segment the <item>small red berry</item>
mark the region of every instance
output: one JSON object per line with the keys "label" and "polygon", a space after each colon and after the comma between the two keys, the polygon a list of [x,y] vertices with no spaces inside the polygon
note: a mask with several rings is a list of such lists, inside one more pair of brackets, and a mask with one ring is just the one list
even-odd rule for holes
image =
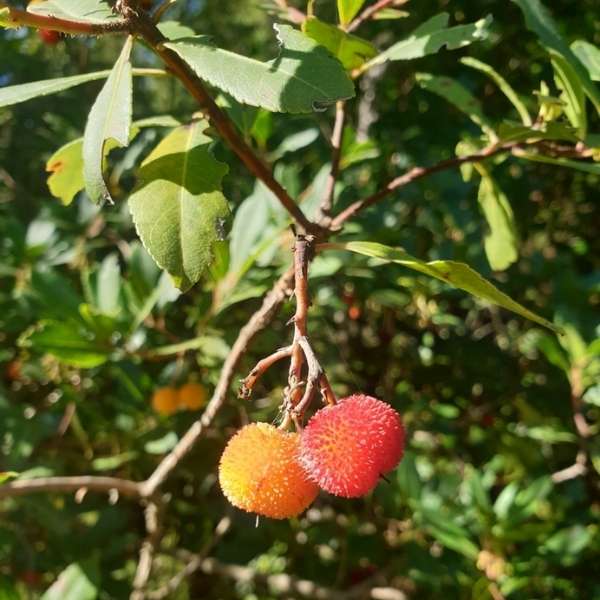
{"label": "small red berry", "polygon": [[300,460],[310,477],[323,489],[335,495],[346,497],[358,497],[366,494],[376,486],[381,475],[395,468],[402,457],[404,448],[404,431],[399,414],[389,405],[375,398],[360,394],[340,399],[338,404],[320,410],[312,417],[301,436]]}
{"label": "small red berry", "polygon": [[45,29],[39,29],[38,34],[42,41],[47,45],[55,45],[59,42],[61,38],[61,34],[57,31]]}

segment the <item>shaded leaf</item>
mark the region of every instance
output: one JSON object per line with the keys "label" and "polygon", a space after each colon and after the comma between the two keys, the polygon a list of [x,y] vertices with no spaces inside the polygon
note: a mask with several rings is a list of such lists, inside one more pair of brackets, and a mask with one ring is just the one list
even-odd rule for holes
{"label": "shaded leaf", "polygon": [[159,266],[169,273],[178,287],[185,291],[197,282],[213,260],[213,245],[226,236],[225,224],[229,217],[228,203],[221,192],[221,180],[228,170],[227,166],[214,158],[209,149],[212,139],[203,132],[208,126],[205,121],[198,121],[188,125],[177,128],[162,141],[143,162],[139,174],[139,182],[129,200],[130,209],[138,233],[144,245]]}
{"label": "shaded leaf", "polygon": [[562,158],[556,158],[530,152],[519,151],[515,151],[515,155],[528,160],[547,164],[551,164],[563,167],[577,170],[596,175],[600,175],[600,164],[592,162],[581,161]]}
{"label": "shaded leaf", "polygon": [[519,7],[523,13],[527,27],[536,34],[553,59],[559,57],[569,65],[579,80],[586,94],[600,112],[600,93],[592,81],[588,72],[577,56],[569,47],[565,40],[561,37],[553,20],[545,6],[538,0],[513,0]]}
{"label": "shaded leaf", "polygon": [[112,200],[103,175],[103,166],[105,146],[108,140],[115,140],[120,146],[127,146],[129,142],[132,110],[132,83],[131,66],[129,59],[133,41],[133,37],[128,37],[122,51],[107,80],[90,111],[84,134],[83,145],[83,171],[86,191],[92,201],[96,203]]}
{"label": "shaded leaf", "polygon": [[24,347],[31,347],[41,353],[47,353],[52,355],[62,362],[79,368],[93,368],[106,362],[110,354],[110,349],[96,341],[94,334],[76,321],[59,321],[48,320],[40,322],[37,328],[24,334],[20,341],[20,345]]}
{"label": "shaded leaf", "polygon": [[491,267],[495,270],[504,270],[518,259],[518,237],[513,212],[507,197],[493,178],[483,167],[479,167],[482,173],[478,194],[478,201],[486,220],[489,229],[485,235],[484,242],[485,252]]}
{"label": "shaded leaf", "polygon": [[307,36],[287,25],[274,25],[282,46],[280,55],[273,61],[262,62],[213,46],[206,37],[191,38],[164,44],[182,57],[199,77],[244,103],[265,108],[274,112],[306,113],[322,109],[338,100],[354,97],[354,86],[340,63],[325,49]]}
{"label": "shaded leaf", "polygon": [[489,34],[489,27],[492,21],[491,15],[470,24],[451,27],[447,27],[449,17],[448,13],[440,13],[427,21],[413,31],[409,37],[391,46],[366,64],[362,70],[387,61],[408,60],[419,58],[436,53],[445,46],[449,50],[457,49],[486,38]]}
{"label": "shaded leaf", "polygon": [[437,76],[427,73],[416,73],[416,80],[421,87],[444,98],[466,115],[492,138],[496,137],[491,124],[483,112],[481,102],[477,99],[461,84],[455,80],[444,76]]}
{"label": "shaded leaf", "polygon": [[347,250],[368,256],[403,265],[413,270],[426,274],[467,292],[478,298],[500,306],[557,332],[562,330],[542,317],[534,313],[512,299],[501,291],[466,264],[448,260],[439,260],[427,262],[422,261],[410,255],[400,248],[394,248],[372,242],[346,242],[348,243],[326,244],[326,248]]}
{"label": "shaded leaf", "polygon": [[569,62],[557,55],[552,57],[552,63],[555,73],[555,82],[557,86],[561,91],[560,99],[563,101],[563,111],[571,124],[577,131],[580,138],[584,138],[587,132],[586,98],[584,89],[575,71]]}
{"label": "shaded leaf", "polygon": [[334,26],[324,22],[315,17],[310,17],[303,22],[302,27],[303,32],[318,43],[328,49],[333,55],[337,57],[346,69],[351,70],[358,68],[368,60],[377,54],[377,49],[368,41],[356,36],[349,34]]}
{"label": "shaded leaf", "polygon": [[471,559],[476,559],[479,553],[479,549],[470,538],[469,532],[464,528],[453,522],[450,518],[432,510],[425,510],[421,509],[421,514],[426,528],[441,544]]}

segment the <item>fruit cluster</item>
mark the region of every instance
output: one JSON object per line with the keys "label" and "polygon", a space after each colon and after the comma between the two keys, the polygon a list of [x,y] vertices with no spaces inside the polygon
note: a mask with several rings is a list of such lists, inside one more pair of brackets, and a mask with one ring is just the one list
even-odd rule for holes
{"label": "fruit cluster", "polygon": [[152,405],[154,410],[158,413],[167,416],[169,416],[181,410],[198,410],[206,404],[207,398],[207,391],[202,385],[193,382],[189,382],[178,388],[170,387],[163,387],[156,389],[152,397]]}
{"label": "fruit cluster", "polygon": [[339,400],[337,404],[323,408],[315,413],[301,433],[291,433],[265,423],[250,424],[241,429],[229,442],[221,458],[219,470],[219,481],[224,494],[233,505],[246,511],[278,519],[293,517],[305,510],[316,498],[319,488],[338,496],[352,498],[365,495],[375,487],[382,476],[396,467],[402,457],[404,448],[404,429],[399,414],[387,404],[375,398],[360,394],[356,394]]}

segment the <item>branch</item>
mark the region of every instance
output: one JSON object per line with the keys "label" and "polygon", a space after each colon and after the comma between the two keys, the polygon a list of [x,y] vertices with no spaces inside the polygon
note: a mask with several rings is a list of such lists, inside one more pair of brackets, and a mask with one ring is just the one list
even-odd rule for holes
{"label": "branch", "polygon": [[0,1],[0,9],[4,9],[9,12],[3,15],[3,20],[9,23],[9,26],[19,27],[23,26],[52,30],[75,35],[98,35],[120,33],[129,31],[130,23],[124,19],[116,19],[102,23],[93,23],[63,19],[58,17],[42,15],[33,13],[20,9],[8,6]]}
{"label": "branch", "polygon": [[246,378],[242,381],[238,396],[244,399],[249,398],[255,385],[261,376],[272,366],[277,362],[292,355],[293,346],[289,346],[280,349],[259,361]]}
{"label": "branch", "polygon": [[[396,190],[405,186],[417,180],[428,176],[437,172],[456,167],[468,162],[477,162],[504,152],[511,152],[524,144],[521,142],[510,142],[502,144],[493,144],[475,153],[461,157],[456,157],[442,161],[429,167],[414,167],[400,176],[390,181],[386,186],[369,197],[356,201],[341,212],[333,219],[331,229],[340,229],[346,221],[353,217],[359,212],[382,200]],[[529,142],[529,145],[536,145],[539,141]]]}
{"label": "branch", "polygon": [[339,173],[340,168],[341,150],[346,113],[345,106],[345,102],[339,100],[336,104],[336,111],[333,131],[331,139],[332,151],[331,169],[325,187],[323,197],[320,208],[320,217],[324,220],[330,217],[333,204],[335,188]]}
{"label": "branch", "polygon": [[376,3],[366,8],[346,27],[346,31],[350,32],[354,31],[366,21],[371,19],[380,11],[391,6],[398,6],[406,3],[409,0],[378,0]]}
{"label": "branch", "polygon": [[124,496],[138,498],[142,496],[139,484],[133,481],[110,477],[76,476],[74,477],[45,477],[33,479],[17,480],[0,486],[0,499],[24,495],[32,493],[48,492],[71,493],[81,490],[87,491],[104,492],[110,493],[114,490]]}
{"label": "branch", "polygon": [[206,429],[212,422],[225,401],[239,361],[246,351],[250,342],[258,333],[269,325],[281,305],[289,294],[293,279],[293,270],[289,269],[280,278],[269,293],[265,297],[261,308],[255,313],[241,330],[223,366],[218,383],[211,399],[200,419],[194,423],[171,452],[162,460],[148,480],[141,484],[141,495],[147,497],[152,496],[158,488],[189,452]]}
{"label": "branch", "polygon": [[306,19],[306,14],[298,9],[289,5],[287,0],[273,0],[276,5],[278,6],[282,13],[286,14],[289,21],[296,24],[302,24]]}
{"label": "branch", "polygon": [[132,15],[129,21],[133,30],[147,43],[151,50],[159,56],[174,76],[178,78],[199,104],[202,110],[206,112],[211,123],[231,149],[248,169],[272,191],[279,201],[298,224],[307,232],[320,230],[320,228],[311,222],[304,214],[288,193],[275,179],[271,171],[255,153],[239,133],[226,114],[220,108],[206,90],[202,81],[190,68],[178,54],[163,45],[167,40],[152,21],[144,13]]}

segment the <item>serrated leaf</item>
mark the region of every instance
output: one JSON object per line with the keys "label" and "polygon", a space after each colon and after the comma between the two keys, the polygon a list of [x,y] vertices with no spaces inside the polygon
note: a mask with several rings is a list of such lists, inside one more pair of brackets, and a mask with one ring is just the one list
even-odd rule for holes
{"label": "serrated leaf", "polygon": [[413,31],[409,37],[393,45],[370,61],[362,69],[363,71],[370,67],[387,61],[408,60],[419,58],[436,53],[445,46],[449,50],[457,49],[486,38],[489,34],[489,27],[492,21],[491,15],[470,24],[447,27],[449,17],[447,13],[440,13],[427,21]]}
{"label": "serrated leaf", "polygon": [[83,172],[86,191],[92,201],[98,203],[105,201],[113,201],[103,176],[103,167],[105,144],[110,140],[115,140],[120,146],[128,146],[129,140],[132,111],[132,74],[131,64],[129,60],[134,39],[130,36],[127,40],[120,55],[89,113],[83,140]]}
{"label": "serrated leaf", "polygon": [[487,64],[472,57],[463,57],[460,62],[485,74],[492,79],[507,98],[513,105],[519,114],[524,125],[528,126],[532,126],[532,120],[527,109],[515,91],[505,78],[496,71],[492,66]]}
{"label": "serrated leaf", "polygon": [[349,24],[354,18],[358,13],[364,4],[366,0],[337,0],[337,5],[340,24],[345,25]]}
{"label": "serrated leaf", "polygon": [[479,167],[482,173],[478,194],[478,201],[486,220],[489,230],[485,233],[484,245],[487,258],[493,270],[504,270],[518,259],[518,237],[513,212],[507,197],[494,179],[483,167]]}
{"label": "serrated leaf", "polygon": [[96,600],[99,591],[97,586],[98,574],[97,566],[89,563],[73,563],[66,568],[48,590],[42,595],[40,600]]}
{"label": "serrated leaf", "polygon": [[501,291],[466,264],[448,260],[438,260],[427,262],[422,261],[410,255],[400,248],[394,248],[373,242],[349,242],[345,243],[327,244],[327,248],[346,250],[402,265],[440,280],[465,291],[482,300],[498,305],[552,330],[558,333],[562,332],[560,328],[515,301]]}
{"label": "serrated leaf", "polygon": [[[53,196],[60,199],[65,206],[70,205],[76,194],[84,189],[83,164],[83,138],[78,138],[59,148],[48,160],[46,164],[46,171],[51,173],[46,181]],[[179,121],[167,115],[150,117],[133,122],[131,126],[130,141],[135,137],[141,128],[148,127],[175,127],[179,125]],[[111,150],[119,145],[110,139],[104,146],[104,158],[108,155]]]}
{"label": "serrated leaf", "polygon": [[455,80],[444,76],[437,76],[427,73],[416,73],[416,82],[423,88],[444,98],[465,114],[493,139],[496,135],[491,124],[483,112],[481,102],[477,99],[461,84]]}
{"label": "serrated leaf", "polygon": [[111,350],[104,344],[97,342],[93,333],[76,321],[60,321],[46,320],[40,322],[37,328],[26,333],[19,341],[20,345],[24,347],[31,347],[41,353],[47,353],[54,356],[60,361],[79,368],[92,368],[107,362]]}
{"label": "serrated leaf", "polygon": [[199,77],[232,96],[240,102],[264,108],[274,112],[305,113],[323,109],[336,101],[354,97],[354,87],[342,65],[324,48],[307,36],[287,25],[274,25],[282,46],[280,55],[273,61],[262,62],[216,47],[205,37],[192,38],[164,44],[185,60]]}
{"label": "serrated leaf", "polygon": [[517,4],[523,13],[528,29],[537,35],[540,41],[553,58],[560,57],[569,65],[579,80],[582,87],[598,111],[600,111],[600,93],[592,81],[588,72],[577,56],[570,48],[566,42],[560,35],[550,14],[544,5],[538,0],[511,0]]}
{"label": "serrated leaf", "polygon": [[205,121],[198,121],[191,124],[177,128],[164,139],[143,162],[139,175],[139,182],[129,200],[130,210],[138,233],[144,245],[157,264],[169,273],[177,286],[184,291],[194,285],[213,261],[213,244],[225,238],[225,224],[229,217],[228,203],[221,192],[221,180],[228,170],[227,166],[214,158],[209,149],[213,140],[204,133],[208,125]]}
{"label": "serrated leaf", "polygon": [[106,78],[110,74],[109,70],[95,72],[72,76],[39,81],[0,88],[0,108],[2,108],[20,103],[37,97],[49,95],[60,92],[85,83],[92,81]]}
{"label": "serrated leaf", "polygon": [[587,70],[590,76],[593,81],[600,81],[600,48],[584,40],[577,40],[571,44],[570,48]]}
{"label": "serrated leaf", "polygon": [[302,30],[305,34],[330,51],[333,55],[337,57],[347,70],[352,70],[360,67],[369,59],[375,56],[378,53],[376,47],[366,40],[348,33],[334,26],[324,22],[315,17],[309,17],[302,23]]}
{"label": "serrated leaf", "polygon": [[106,0],[36,0],[28,4],[27,11],[33,13],[46,16],[51,16],[64,19],[82,22],[100,24],[115,20],[118,18]]}

